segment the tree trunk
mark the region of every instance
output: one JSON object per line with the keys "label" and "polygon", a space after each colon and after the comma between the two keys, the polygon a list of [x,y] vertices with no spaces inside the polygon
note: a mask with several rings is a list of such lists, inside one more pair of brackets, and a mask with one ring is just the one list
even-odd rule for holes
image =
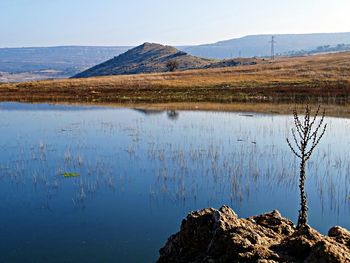
{"label": "tree trunk", "polygon": [[299,229],[302,227],[307,225],[307,209],[308,211],[307,204],[307,199],[305,191],[305,181],[306,177],[305,170],[305,165],[306,163],[305,158],[302,158],[302,160],[300,166],[300,179],[299,184],[300,192],[300,196],[301,204],[300,202],[301,209],[299,210],[299,214],[297,228]]}

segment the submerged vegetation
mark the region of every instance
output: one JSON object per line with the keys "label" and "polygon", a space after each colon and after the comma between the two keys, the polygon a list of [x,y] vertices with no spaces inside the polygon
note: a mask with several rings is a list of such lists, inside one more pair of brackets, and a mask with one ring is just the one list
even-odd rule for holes
{"label": "submerged vegetation", "polygon": [[[108,109],[99,109],[90,117],[81,112],[75,114],[71,111],[70,116],[76,116],[67,124],[64,115],[57,118],[57,124],[38,133],[37,143],[32,144],[22,138],[2,141],[0,147],[9,147],[8,142],[13,141],[15,146],[8,158],[2,158],[0,165],[3,178],[9,178],[20,185],[30,179],[36,187],[42,186],[52,195],[53,190],[71,183],[75,190],[70,195],[74,206],[84,206],[85,202],[102,191],[109,190],[113,191],[122,189],[131,185],[141,177],[147,179],[146,191],[152,203],[157,203],[162,200],[179,203],[187,206],[202,198],[205,192],[205,200],[225,202],[237,207],[252,199],[257,188],[263,185],[268,189],[282,188],[286,191],[294,191],[296,186],[294,174],[298,172],[297,161],[290,162],[288,158],[290,154],[287,148],[280,145],[291,126],[286,116],[271,117],[251,114],[196,112],[150,112],[146,114],[139,111]],[[330,209],[334,211],[348,203],[349,190],[346,183],[350,178],[350,152],[341,152],[331,155],[327,145],[315,153],[314,159],[307,163],[310,179],[315,186],[315,190],[312,194],[320,197],[323,209]],[[3,133],[14,124],[11,112],[2,115],[4,123],[12,123],[2,127]],[[340,130],[336,131],[337,124],[333,126],[333,133],[340,137],[345,136]],[[44,140],[48,137],[66,140],[56,142]],[[344,132],[349,128],[349,121],[343,120]],[[328,176],[333,170],[338,172],[332,177]],[[44,116],[51,116],[51,112],[46,112]],[[35,114],[33,118],[39,118],[40,114]],[[123,117],[126,112],[128,119]],[[96,135],[99,139],[92,140]],[[63,180],[68,177],[72,180]],[[340,183],[341,188],[336,190]]]}
{"label": "submerged vegetation", "polygon": [[78,177],[81,175],[77,173],[72,173],[66,172],[62,175],[67,178],[72,177]]}

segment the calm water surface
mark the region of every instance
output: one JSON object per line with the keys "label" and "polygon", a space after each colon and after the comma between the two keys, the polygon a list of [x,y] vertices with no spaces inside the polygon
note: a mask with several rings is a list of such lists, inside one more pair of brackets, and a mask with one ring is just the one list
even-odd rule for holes
{"label": "calm water surface", "polygon": [[[275,209],[280,210],[284,216],[297,220],[298,202],[297,174],[298,163],[289,150],[285,140],[292,125],[292,116],[287,116],[215,112],[200,112],[182,111],[175,113],[122,109],[5,103],[0,103],[0,262],[154,262],[157,258],[159,249],[165,242],[168,236],[178,230],[181,221],[188,212],[206,207],[219,207],[224,204],[230,205],[240,216],[245,217]],[[307,191],[309,200],[311,225],[325,234],[332,225],[340,225],[350,229],[350,133],[350,119],[326,118],[329,129],[308,165]],[[77,173],[78,177],[70,178],[64,177],[64,173]]]}

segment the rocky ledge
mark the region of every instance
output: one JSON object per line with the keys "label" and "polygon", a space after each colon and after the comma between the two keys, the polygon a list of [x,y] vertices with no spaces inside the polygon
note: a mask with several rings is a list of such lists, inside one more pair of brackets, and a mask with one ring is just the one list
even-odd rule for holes
{"label": "rocky ledge", "polygon": [[298,230],[294,226],[293,222],[283,217],[276,211],[245,219],[239,218],[231,208],[224,206],[218,210],[210,208],[190,213],[182,223],[180,232],[170,237],[166,244],[160,251],[160,257],[157,263],[198,263],[255,262],[313,262],[317,263],[328,262],[350,262],[350,232],[340,227],[334,227],[329,230],[328,236],[325,236],[308,226]]}

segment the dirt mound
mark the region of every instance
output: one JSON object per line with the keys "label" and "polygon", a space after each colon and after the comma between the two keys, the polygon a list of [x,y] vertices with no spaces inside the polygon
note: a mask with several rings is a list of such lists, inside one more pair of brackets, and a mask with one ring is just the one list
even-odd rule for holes
{"label": "dirt mound", "polygon": [[210,208],[190,213],[182,223],[180,232],[170,237],[166,244],[160,251],[159,263],[167,262],[178,263],[193,263],[258,262],[350,262],[350,232],[345,229],[338,227],[331,228],[328,236],[324,236],[310,227],[297,230],[291,220],[283,217],[276,211],[245,219],[239,218],[231,208],[224,206],[218,210]]}

